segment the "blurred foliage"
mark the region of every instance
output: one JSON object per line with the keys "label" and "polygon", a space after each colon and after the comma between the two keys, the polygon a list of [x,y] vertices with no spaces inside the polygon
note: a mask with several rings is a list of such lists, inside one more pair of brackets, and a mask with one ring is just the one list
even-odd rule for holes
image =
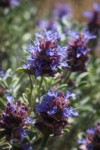
{"label": "blurred foliage", "polygon": [[10,67],[14,68],[12,69],[16,68],[19,63],[21,55],[22,48],[23,50],[26,46],[29,40],[31,40],[32,37],[34,32],[34,28],[36,21],[35,19],[37,14],[37,7],[39,4],[39,3],[35,1],[33,2],[30,0],[29,1],[29,3],[27,0],[23,0],[22,2],[21,0],[21,5],[18,6],[13,8],[9,7],[5,8],[0,7],[0,25],[1,23],[0,31],[1,35],[0,33],[0,60],[3,61],[4,68],[6,69]]}

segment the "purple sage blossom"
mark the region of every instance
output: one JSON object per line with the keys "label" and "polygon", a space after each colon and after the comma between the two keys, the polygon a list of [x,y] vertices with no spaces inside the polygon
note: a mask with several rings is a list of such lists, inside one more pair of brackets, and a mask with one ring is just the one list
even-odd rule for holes
{"label": "purple sage blossom", "polygon": [[63,3],[59,3],[55,6],[54,15],[56,17],[61,18],[65,17],[68,18],[72,16],[71,9],[70,5],[69,5],[65,3],[61,4]]}
{"label": "purple sage blossom", "polygon": [[53,92],[49,91],[46,95],[41,98],[39,102],[36,106],[36,112],[38,115],[38,117],[36,121],[35,126],[44,134],[52,134],[56,136],[62,134],[63,132],[63,131],[69,123],[68,124],[68,120],[70,117],[77,116],[78,114],[78,113],[74,111],[75,110],[71,107],[70,106],[70,101],[69,99],[74,96],[75,98],[75,94],[71,94],[69,91],[65,93],[67,94],[65,96],[64,93],[60,91],[57,91]]}
{"label": "purple sage blossom", "polygon": [[94,3],[93,8],[93,10],[91,11],[86,11],[85,10],[84,15],[88,20],[87,29],[90,33],[94,35],[98,35],[100,32],[100,4]]}
{"label": "purple sage blossom", "polygon": [[34,41],[34,45],[29,45],[28,50],[29,56],[28,56],[26,64],[22,67],[30,74],[35,74],[36,77],[41,76],[53,76],[58,72],[58,68],[67,66],[67,63],[63,61],[64,57],[66,56],[65,52],[65,48],[63,48],[59,45],[59,41],[60,37],[58,33],[57,32],[45,31],[43,35],[38,33],[36,35],[35,33],[36,40]]}
{"label": "purple sage blossom", "polygon": [[0,117],[0,134],[3,136],[5,136],[7,141],[11,141],[15,140],[20,141],[18,140],[23,140],[27,135],[25,131],[26,126],[30,123],[28,121],[27,123],[28,112],[28,108],[19,101],[15,102],[17,103],[15,104],[12,103],[13,99],[13,97],[11,97],[11,96],[7,94],[6,96],[9,102],[6,107],[4,111],[2,113]]}
{"label": "purple sage blossom", "polygon": [[80,149],[80,150],[84,150],[82,149],[83,145],[82,147],[83,144],[86,148],[86,150],[100,150],[100,123],[97,123],[96,127],[95,128],[91,128],[86,131],[86,138],[82,140],[83,139],[79,140],[79,144],[81,144]]}
{"label": "purple sage blossom", "polygon": [[40,20],[38,24],[38,27],[42,29],[46,28],[44,29],[48,30],[57,31],[58,27],[60,26],[58,22],[53,18],[52,18],[48,20],[44,19]]}
{"label": "purple sage blossom", "polygon": [[90,54],[91,50],[90,47],[89,49],[87,45],[90,39],[95,38],[95,36],[91,36],[89,33],[73,32],[69,32],[70,36],[70,39],[68,43],[67,52],[67,59],[68,67],[71,71],[75,72],[79,71],[82,72],[86,70],[85,65],[86,61],[87,63],[89,52]]}

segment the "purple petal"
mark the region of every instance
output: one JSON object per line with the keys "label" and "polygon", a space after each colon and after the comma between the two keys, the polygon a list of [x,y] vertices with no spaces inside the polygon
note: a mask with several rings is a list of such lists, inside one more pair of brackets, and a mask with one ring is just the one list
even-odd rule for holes
{"label": "purple petal", "polygon": [[71,98],[76,99],[76,94],[74,93],[70,93],[68,90],[66,93],[66,98],[73,97]]}
{"label": "purple petal", "polygon": [[14,99],[14,97],[9,94],[5,94],[5,96],[10,104],[11,103],[12,103]]}
{"label": "purple petal", "polygon": [[92,134],[96,133],[95,132],[95,129],[93,128],[88,129],[86,132]]}
{"label": "purple petal", "polygon": [[84,139],[78,139],[77,143],[78,141],[78,144],[86,144],[86,140]]}
{"label": "purple petal", "polygon": [[57,111],[57,106],[55,106],[50,110],[46,112],[50,115],[51,115],[55,114]]}
{"label": "purple petal", "polygon": [[69,118],[73,116],[78,116],[78,112],[74,112],[74,110],[71,106],[69,109],[67,108],[66,107],[63,111],[64,115],[68,117]]}

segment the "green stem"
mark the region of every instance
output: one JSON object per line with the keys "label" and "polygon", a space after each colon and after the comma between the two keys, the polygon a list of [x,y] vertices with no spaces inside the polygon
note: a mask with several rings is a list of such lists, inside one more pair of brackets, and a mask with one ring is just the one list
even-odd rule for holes
{"label": "green stem", "polygon": [[49,135],[47,134],[48,135],[44,135],[41,145],[40,150],[44,150],[45,147],[49,138]]}
{"label": "green stem", "polygon": [[43,77],[42,76],[39,84],[39,87],[38,94],[41,95],[41,89],[43,81]]}
{"label": "green stem", "polygon": [[30,85],[30,100],[29,101],[31,106],[31,100],[32,102],[31,98],[32,100],[32,91],[33,87],[32,82],[31,75],[29,75]]}
{"label": "green stem", "polygon": [[69,71],[66,76],[64,82],[64,83],[68,83],[69,79],[70,79],[71,71]]}

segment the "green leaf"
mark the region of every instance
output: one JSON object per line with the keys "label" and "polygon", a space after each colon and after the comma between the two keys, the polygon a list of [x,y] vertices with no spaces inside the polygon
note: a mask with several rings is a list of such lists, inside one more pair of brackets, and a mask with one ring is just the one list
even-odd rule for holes
{"label": "green leaf", "polygon": [[21,67],[19,67],[19,69],[18,67],[16,71],[21,73],[24,72],[26,73],[27,71]]}
{"label": "green leaf", "polygon": [[64,84],[60,86],[55,90],[61,90],[65,88],[67,88],[67,84]]}

